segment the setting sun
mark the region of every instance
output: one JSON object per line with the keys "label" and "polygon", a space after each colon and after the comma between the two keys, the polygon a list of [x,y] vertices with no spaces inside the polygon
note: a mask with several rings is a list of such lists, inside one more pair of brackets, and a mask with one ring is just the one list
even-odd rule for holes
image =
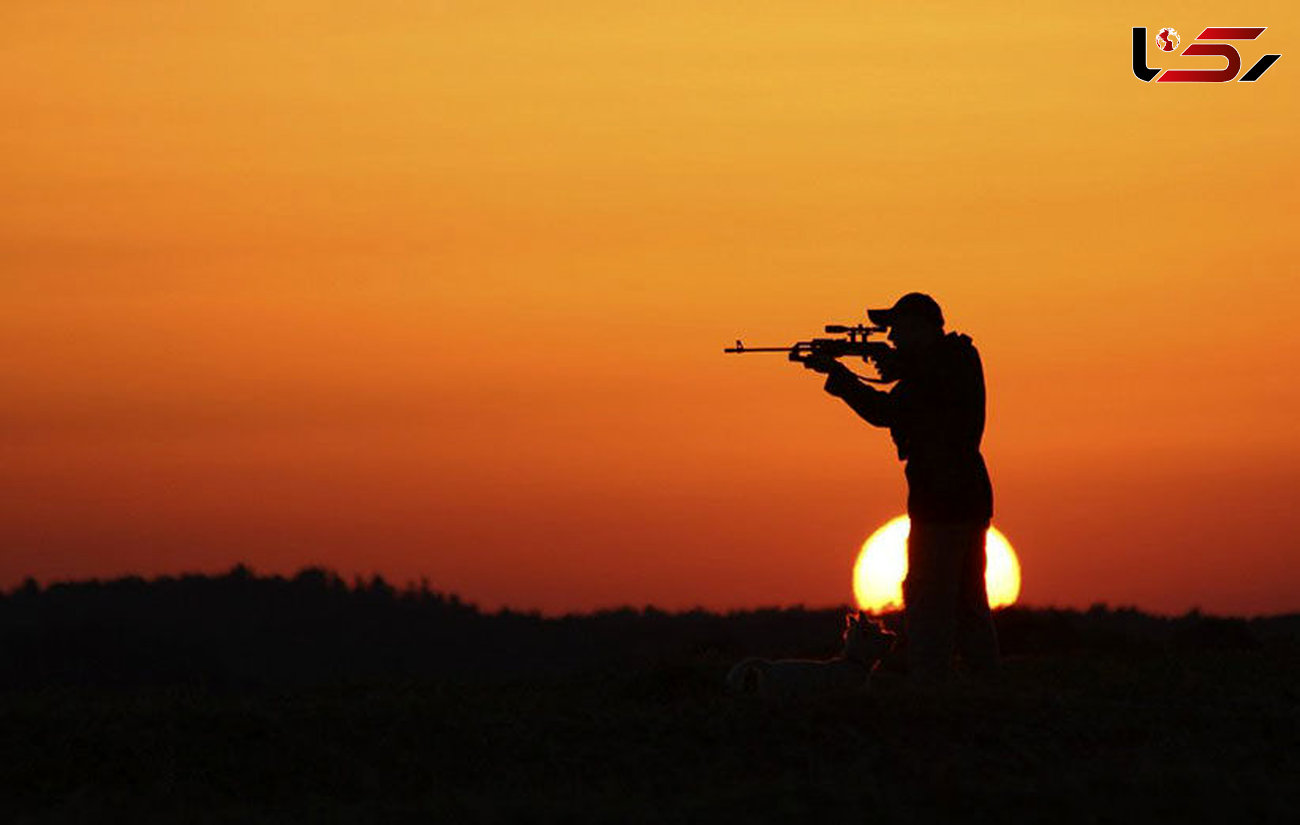
{"label": "setting sun", "polygon": [[[853,577],[854,594],[859,607],[874,614],[902,607],[902,584],[907,572],[906,542],[910,529],[910,520],[905,515],[894,518],[870,536],[864,543],[854,566]],[[995,608],[1014,604],[1020,592],[1020,566],[1017,556],[1005,536],[995,528],[990,528],[986,541],[987,560],[985,577],[990,606]]]}

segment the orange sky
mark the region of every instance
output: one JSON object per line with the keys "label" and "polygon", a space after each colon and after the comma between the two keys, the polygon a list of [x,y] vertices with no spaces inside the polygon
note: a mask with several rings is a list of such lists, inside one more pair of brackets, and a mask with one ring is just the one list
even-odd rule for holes
{"label": "orange sky", "polygon": [[[1072,10],[1023,4],[713,3],[501,2],[179,3],[119,1],[7,4],[0,11],[0,432],[0,583],[224,568],[242,559],[264,573],[314,564],[431,584],[480,603],[558,612],[621,604],[720,607],[848,602],[852,561],[864,537],[904,508],[905,484],[889,443],[779,356],[722,356],[731,340],[786,344],[915,288],[933,293],[983,353],[990,394],[985,450],[995,484],[995,521],[1020,552],[1028,604],[1133,604],[1155,611],[1272,612],[1300,609],[1300,336],[1297,276],[1300,14],[1292,3],[1079,4]],[[1240,44],[1245,66],[1270,51],[1284,56],[1257,84],[1141,84],[1129,69],[1131,26],[1176,26],[1186,46],[1205,25],[1269,25],[1259,42]],[[1156,56],[1152,65],[1218,68],[1218,59]]]}

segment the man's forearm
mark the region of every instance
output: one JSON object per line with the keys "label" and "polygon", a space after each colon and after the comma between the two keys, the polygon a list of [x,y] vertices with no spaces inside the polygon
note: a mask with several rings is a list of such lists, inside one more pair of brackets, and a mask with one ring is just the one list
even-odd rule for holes
{"label": "man's forearm", "polygon": [[877,427],[889,427],[892,423],[890,395],[863,384],[848,368],[841,366],[828,374],[824,387],[826,392],[842,399],[862,418]]}

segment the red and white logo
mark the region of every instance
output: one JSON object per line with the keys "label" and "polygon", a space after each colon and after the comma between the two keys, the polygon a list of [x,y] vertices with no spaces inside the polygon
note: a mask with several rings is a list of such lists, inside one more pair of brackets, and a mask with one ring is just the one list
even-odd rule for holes
{"label": "red and white logo", "polygon": [[[1133,39],[1133,72],[1138,79],[1147,82],[1158,78],[1157,82],[1227,82],[1235,79],[1244,82],[1255,82],[1280,58],[1281,54],[1267,54],[1258,59],[1239,79],[1242,65],[1241,54],[1230,42],[1252,41],[1260,37],[1268,27],[1206,27],[1178,56],[1216,56],[1228,61],[1222,69],[1162,69],[1147,67],[1147,31],[1145,27],[1134,27],[1132,31]],[[1166,27],[1159,30],[1155,38],[1157,51],[1172,53],[1178,49],[1180,38],[1177,29]]]}

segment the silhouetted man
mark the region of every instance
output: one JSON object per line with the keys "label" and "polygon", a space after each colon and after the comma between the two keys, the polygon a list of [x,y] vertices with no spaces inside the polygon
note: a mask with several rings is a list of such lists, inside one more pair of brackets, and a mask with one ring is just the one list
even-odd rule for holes
{"label": "silhouetted man", "polygon": [[822,356],[808,360],[805,366],[826,374],[825,391],[838,397],[872,425],[888,428],[905,469],[909,489],[907,507],[911,525],[908,541],[908,572],[903,588],[909,674],[924,680],[943,680],[949,672],[954,645],[971,669],[988,671],[997,667],[998,648],[985,589],[985,536],[992,517],[992,489],[980,448],[985,419],[985,388],[980,357],[969,336],[945,332],[941,307],[928,295],[909,292],[888,309],[867,311],[872,323],[889,329],[888,338],[895,348],[891,362],[877,364],[884,378],[899,379],[887,393],[867,385],[839,362]]}

